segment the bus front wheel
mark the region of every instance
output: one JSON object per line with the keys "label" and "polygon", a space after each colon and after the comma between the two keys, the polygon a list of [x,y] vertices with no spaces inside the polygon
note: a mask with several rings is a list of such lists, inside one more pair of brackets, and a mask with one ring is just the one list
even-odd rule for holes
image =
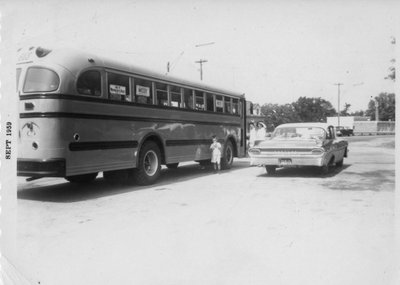
{"label": "bus front wheel", "polygon": [[234,155],[233,147],[231,141],[227,141],[227,142],[224,148],[224,152],[222,157],[221,158],[221,167],[224,169],[230,169],[233,163],[233,159]]}
{"label": "bus front wheel", "polygon": [[152,184],[159,178],[161,170],[161,165],[160,152],[159,148],[156,143],[152,142],[146,142],[143,146],[141,151],[140,151],[138,164],[134,174],[137,184],[142,185],[148,185]]}

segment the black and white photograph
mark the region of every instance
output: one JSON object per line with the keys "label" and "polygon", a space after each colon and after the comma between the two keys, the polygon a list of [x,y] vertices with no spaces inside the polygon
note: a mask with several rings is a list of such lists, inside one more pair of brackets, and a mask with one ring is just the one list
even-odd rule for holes
{"label": "black and white photograph", "polygon": [[400,282],[398,207],[396,203],[396,163],[399,157],[396,135],[397,46],[400,23],[398,1],[358,0],[282,0],[169,0],[89,0],[77,1],[53,0],[0,0],[0,104],[1,108],[0,173],[0,285],[103,285],[126,284],[155,285],[394,285]]}

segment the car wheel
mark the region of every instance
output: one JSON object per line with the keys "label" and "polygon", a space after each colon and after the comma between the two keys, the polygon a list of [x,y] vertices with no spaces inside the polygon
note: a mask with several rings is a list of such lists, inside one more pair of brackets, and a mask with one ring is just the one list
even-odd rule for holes
{"label": "car wheel", "polygon": [[265,169],[266,167],[267,174],[272,175],[274,175],[276,172],[276,166],[266,166]]}

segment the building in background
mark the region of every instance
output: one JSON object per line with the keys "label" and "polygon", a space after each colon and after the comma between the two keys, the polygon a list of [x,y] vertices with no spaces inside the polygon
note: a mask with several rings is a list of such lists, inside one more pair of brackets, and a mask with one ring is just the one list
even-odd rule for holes
{"label": "building in background", "polygon": [[354,135],[386,135],[395,134],[395,121],[371,121],[371,117],[355,116],[347,116],[339,117],[327,117],[327,123],[335,126],[339,126],[338,122],[340,122],[340,125],[346,128],[354,129],[353,130]]}

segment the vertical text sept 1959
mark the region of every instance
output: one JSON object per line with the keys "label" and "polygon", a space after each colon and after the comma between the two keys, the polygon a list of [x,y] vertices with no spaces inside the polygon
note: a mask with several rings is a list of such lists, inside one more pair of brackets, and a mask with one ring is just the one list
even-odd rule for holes
{"label": "vertical text sept 1959", "polygon": [[[12,153],[11,148],[12,150],[11,145],[12,127],[12,123],[10,122],[6,122],[6,131],[5,129],[7,140],[6,138],[5,145],[5,159],[11,159],[11,155]],[[7,138],[10,137],[10,139]]]}

